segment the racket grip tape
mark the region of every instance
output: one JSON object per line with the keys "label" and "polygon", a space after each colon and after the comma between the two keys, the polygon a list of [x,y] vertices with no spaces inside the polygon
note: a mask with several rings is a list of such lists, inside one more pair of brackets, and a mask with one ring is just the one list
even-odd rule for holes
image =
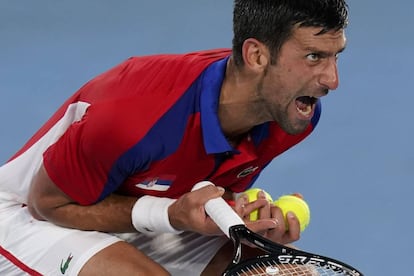
{"label": "racket grip tape", "polygon": [[[239,216],[223,198],[220,197],[208,200],[205,205],[205,210],[209,217],[214,221],[224,234],[226,234],[229,238],[229,229],[231,226],[243,224],[244,226],[244,222]],[[194,185],[192,192],[206,186],[211,185],[215,185],[208,181],[203,181]]]}

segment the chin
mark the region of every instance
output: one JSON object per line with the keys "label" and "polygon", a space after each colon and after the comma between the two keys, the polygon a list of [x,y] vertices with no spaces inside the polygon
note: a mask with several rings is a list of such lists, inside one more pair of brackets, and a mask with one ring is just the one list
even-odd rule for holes
{"label": "chin", "polygon": [[307,121],[306,123],[304,122],[298,123],[294,125],[292,124],[280,124],[281,128],[287,133],[291,135],[297,135],[302,133],[307,130],[308,126],[309,126],[310,122]]}

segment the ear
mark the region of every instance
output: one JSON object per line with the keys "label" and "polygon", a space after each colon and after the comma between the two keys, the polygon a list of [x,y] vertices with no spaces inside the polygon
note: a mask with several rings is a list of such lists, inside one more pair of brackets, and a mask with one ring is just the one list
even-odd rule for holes
{"label": "ear", "polygon": [[267,47],[262,43],[256,39],[250,38],[244,41],[242,48],[242,53],[245,66],[250,69],[254,71],[261,71],[265,69],[270,61],[270,54]]}

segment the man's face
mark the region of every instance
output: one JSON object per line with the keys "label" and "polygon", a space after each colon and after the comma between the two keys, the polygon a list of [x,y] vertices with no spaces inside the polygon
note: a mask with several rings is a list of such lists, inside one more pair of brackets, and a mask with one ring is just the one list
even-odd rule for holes
{"label": "man's face", "polygon": [[339,81],[338,79],[337,62],[338,55],[345,47],[346,42],[344,30],[332,31],[319,35],[315,35],[322,29],[314,27],[300,27],[294,29],[293,34],[282,46],[279,55],[275,64],[269,64],[266,69],[262,79],[258,86],[258,96],[263,100],[264,104],[265,112],[287,132],[291,134],[297,134],[302,132],[307,128],[314,113],[317,99],[327,94],[331,90],[337,89]]}

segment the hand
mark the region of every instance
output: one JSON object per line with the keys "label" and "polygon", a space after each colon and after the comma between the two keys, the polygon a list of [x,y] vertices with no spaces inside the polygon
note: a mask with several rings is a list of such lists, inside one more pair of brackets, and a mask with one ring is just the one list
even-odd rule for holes
{"label": "hand", "polygon": [[171,226],[179,230],[191,231],[206,235],[219,235],[223,234],[218,227],[210,217],[208,217],[205,211],[204,206],[207,201],[214,198],[221,197],[224,193],[224,189],[213,185],[209,185],[199,189],[185,194],[180,197],[173,204],[169,206],[168,212]]}
{"label": "hand", "polygon": [[[235,210],[242,218],[245,222],[248,228],[253,231],[256,232],[273,241],[283,244],[294,242],[300,238],[300,225],[298,220],[294,214],[289,211],[287,215],[288,230],[286,230],[285,221],[281,209],[275,206],[267,200],[265,195],[263,192],[259,192],[257,200],[249,203],[247,196],[243,195],[236,200],[235,205]],[[258,220],[254,221],[250,221],[250,213],[256,209],[258,209]]]}

